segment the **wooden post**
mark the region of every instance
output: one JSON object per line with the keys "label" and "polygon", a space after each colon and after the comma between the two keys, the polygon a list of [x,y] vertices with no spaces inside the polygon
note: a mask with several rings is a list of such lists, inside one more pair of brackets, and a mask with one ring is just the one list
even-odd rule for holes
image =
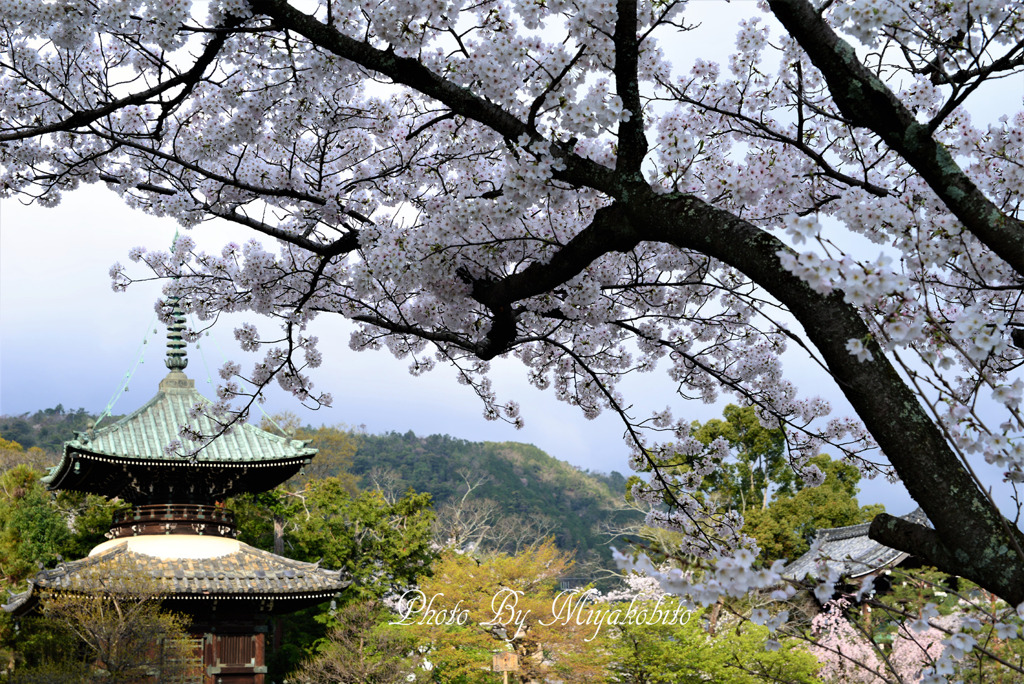
{"label": "wooden post", "polygon": [[503,684],[508,684],[508,676],[509,672],[518,671],[518,655],[514,652],[501,652],[494,654],[492,661],[492,671],[498,672],[502,672],[503,676]]}

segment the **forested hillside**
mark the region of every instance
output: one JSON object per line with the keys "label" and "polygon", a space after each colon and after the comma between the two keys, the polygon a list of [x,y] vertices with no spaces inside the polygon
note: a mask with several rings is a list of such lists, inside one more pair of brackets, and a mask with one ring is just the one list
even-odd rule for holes
{"label": "forested hillside", "polygon": [[559,548],[579,552],[580,558],[593,551],[603,558],[609,557],[607,529],[640,519],[636,512],[621,510],[626,479],[617,472],[605,475],[582,471],[549,455],[533,445],[511,442],[472,442],[443,435],[420,437],[410,432],[403,434],[394,432],[382,435],[360,435],[351,469],[366,487],[383,478],[392,487],[402,491],[409,487],[431,494],[442,519],[446,507],[462,503],[491,501],[497,504],[497,517],[514,517],[521,523],[533,523],[539,532],[552,534]]}
{"label": "forested hillside", "polygon": [[[400,495],[409,488],[431,494],[441,524],[459,528],[453,535],[466,537],[461,542],[482,543],[511,550],[551,534],[559,547],[597,563],[609,559],[609,531],[640,519],[636,512],[622,510],[625,479],[619,472],[606,475],[580,470],[528,444],[473,442],[444,435],[418,436],[411,432],[371,435],[334,427],[298,427],[292,415],[279,421],[291,435],[312,440],[313,446],[321,449],[321,455],[306,474],[314,478],[336,476],[360,489],[382,488]],[[96,417],[83,409],[69,410],[59,405],[30,414],[0,417],[0,436],[48,452],[49,458],[37,455],[38,466],[55,464],[64,441],[95,423]],[[263,426],[274,430],[278,422]]]}
{"label": "forested hillside", "polygon": [[[15,416],[0,416],[0,434],[6,439],[17,442],[26,449],[37,447],[49,452],[58,453],[62,450],[64,441],[71,439],[75,431],[82,431],[94,426],[97,416],[88,413],[82,408],[75,410],[66,410],[61,403],[55,407]],[[110,422],[112,418],[106,418],[104,423]]]}

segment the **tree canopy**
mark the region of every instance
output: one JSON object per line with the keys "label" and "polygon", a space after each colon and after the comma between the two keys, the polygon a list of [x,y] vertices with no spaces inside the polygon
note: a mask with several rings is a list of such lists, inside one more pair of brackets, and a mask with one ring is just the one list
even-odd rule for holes
{"label": "tree canopy", "polygon": [[782,430],[764,428],[752,406],[742,407],[730,404],[723,411],[724,420],[712,419],[702,425],[695,424],[694,438],[709,446],[715,439],[724,438],[735,455],[734,460],[720,464],[719,468],[705,477],[705,486],[729,505],[745,513],[748,506],[766,508],[772,493],[792,493],[795,477],[784,456],[785,434]]}
{"label": "tree canopy", "polygon": [[508,650],[516,652],[519,664],[518,676],[523,683],[536,684],[555,677],[567,683],[601,681],[608,656],[595,636],[599,630],[572,615],[554,615],[552,608],[559,595],[559,579],[570,573],[573,563],[571,555],[558,549],[549,539],[515,555],[501,553],[481,559],[448,549],[435,565],[433,576],[421,579],[416,592],[406,593],[393,623],[431,645],[427,656],[434,664],[434,680],[444,682],[493,682],[494,675],[488,671],[493,653]]}
{"label": "tree canopy", "polygon": [[[418,373],[445,361],[480,395],[488,416],[518,422],[518,406],[497,399],[486,377],[489,361],[501,355],[520,359],[531,382],[592,415],[607,409],[621,416],[637,468],[666,447],[708,452],[706,476],[715,458],[671,409],[642,416],[619,390],[620,378],[637,371],[663,371],[686,397],[714,400],[724,390],[757,409],[761,423],[786,429],[786,458],[804,479],[823,477],[808,460],[829,444],[869,472],[899,477],[935,529],[879,514],[870,534],[947,571],[970,578],[1014,604],[1024,602],[1024,538],[978,480],[971,462],[996,463],[1014,483],[1024,478],[1021,353],[1012,340],[1024,319],[1019,303],[1024,264],[1022,112],[975,124],[968,110],[996,83],[1024,72],[1024,8],[1015,0],[952,4],[944,0],[768,1],[729,8],[743,17],[728,64],[672,56],[677,45],[722,39],[695,20],[698,4],[657,0],[424,2],[416,0],[353,3],[220,0],[190,3],[118,2],[6,3],[0,21],[0,193],[30,196],[45,206],[82,183],[105,182],[129,204],[192,227],[218,217],[275,242],[270,248],[255,240],[208,255],[183,234],[169,253],[134,249],[129,258],[146,265],[202,320],[241,310],[278,319],[284,341],[264,340],[248,322],[235,332],[243,350],[266,352],[251,368],[224,365],[222,399],[250,398],[273,379],[305,402],[328,402],[308,378],[322,356],[306,325],[316,316],[337,314],[356,322],[355,348],[386,346]],[[694,550],[710,555],[738,541],[741,520],[693,497],[698,483],[663,478],[654,468],[650,496],[676,504],[660,522],[694,537]],[[784,370],[793,358],[821,367],[857,415],[831,418],[829,403],[797,387]],[[117,288],[144,276],[117,264],[111,271]]]}
{"label": "tree canopy", "polygon": [[762,558],[770,560],[782,559],[795,560],[809,550],[816,530],[847,526],[870,521],[876,515],[884,511],[884,507],[878,504],[859,506],[856,497],[860,475],[854,466],[820,455],[809,461],[821,469],[826,477],[819,487],[802,487],[793,493],[781,493],[765,508],[749,510],[745,518],[744,532],[756,540],[760,549]]}
{"label": "tree canopy", "polygon": [[[705,476],[698,494],[718,506],[743,513],[743,532],[756,542],[761,560],[769,562],[780,559],[793,561],[808,550],[816,530],[846,526],[869,521],[885,509],[880,503],[861,507],[856,499],[862,474],[855,465],[820,454],[807,460],[822,474],[822,481],[814,487],[796,477],[784,458],[784,433],[778,429],[767,429],[759,423],[754,408],[729,405],[723,411],[724,420],[712,419],[704,423],[695,422],[691,427],[693,437],[702,444],[708,445],[721,438],[727,448],[718,451],[721,456],[714,471]],[[685,556],[690,544],[677,545],[677,537],[649,527],[640,527],[639,532],[644,548],[658,557]],[[657,464],[665,475],[680,480],[690,477],[694,467],[701,467],[701,458],[683,454],[675,454]],[[666,502],[662,501],[652,505],[661,506]]]}
{"label": "tree canopy", "polygon": [[354,495],[347,490],[345,480],[331,477],[307,482],[301,490],[293,491],[282,485],[273,490],[256,494],[244,494],[229,501],[239,521],[239,539],[260,548],[275,549],[275,518],[281,518],[283,546],[277,550],[292,558],[308,562],[322,562],[326,568],[346,569],[353,582],[343,595],[345,601],[379,599],[389,592],[401,592],[428,568],[435,553],[431,548],[431,527],[434,515],[430,508],[430,495],[409,490],[395,501],[386,501],[378,491],[364,491]]}

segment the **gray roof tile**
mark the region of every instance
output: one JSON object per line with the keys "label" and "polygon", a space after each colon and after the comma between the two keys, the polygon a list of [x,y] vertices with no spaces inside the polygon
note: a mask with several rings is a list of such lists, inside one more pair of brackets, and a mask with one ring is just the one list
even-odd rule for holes
{"label": "gray roof tile", "polygon": [[111,589],[110,578],[123,575],[127,566],[132,572],[155,581],[147,590],[163,598],[197,597],[218,598],[249,596],[272,598],[303,598],[313,595],[328,597],[343,590],[350,582],[342,571],[324,569],[315,564],[292,560],[239,542],[236,552],[210,558],[160,558],[131,551],[125,543],[108,551],[79,560],[59,564],[56,568],[41,571],[32,579],[28,590],[12,596],[10,602],[1,607],[8,612],[14,612],[41,591],[65,591],[89,594]]}
{"label": "gray roof tile", "polygon": [[[841,575],[856,578],[902,562],[909,555],[871,540],[868,536],[869,522],[856,525],[818,530],[810,551],[794,561],[784,569],[783,576],[792,579],[808,575],[821,576],[820,565],[830,570],[834,569]],[[921,525],[928,525],[927,516],[918,508],[902,518]]]}

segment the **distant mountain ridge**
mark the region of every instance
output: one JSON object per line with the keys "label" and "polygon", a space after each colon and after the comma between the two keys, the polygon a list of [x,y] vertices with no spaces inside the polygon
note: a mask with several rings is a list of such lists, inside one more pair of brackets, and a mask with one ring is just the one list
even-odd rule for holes
{"label": "distant mountain ridge", "polygon": [[577,551],[581,558],[594,553],[604,559],[610,558],[609,536],[599,528],[604,524],[613,526],[637,521],[640,517],[637,512],[621,510],[626,479],[616,471],[608,475],[581,470],[546,453],[533,445],[514,442],[472,442],[444,435],[418,436],[411,432],[403,433],[392,432],[380,435],[358,435],[359,443],[351,469],[368,486],[373,469],[386,469],[398,475],[400,486],[431,493],[437,508],[458,501],[466,491],[467,483],[483,480],[470,495],[474,499],[495,501],[503,514],[520,516],[527,520],[545,517],[555,524],[551,531],[559,548]]}
{"label": "distant mountain ridge", "polygon": [[[74,432],[86,430],[95,424],[97,416],[88,413],[82,408],[75,410],[67,410],[59,403],[56,407],[40,410],[32,414],[27,413],[16,416],[0,415],[0,435],[5,439],[17,442],[26,449],[37,447],[54,454],[63,453],[63,444],[74,437]],[[115,419],[107,418],[104,424]]]}

